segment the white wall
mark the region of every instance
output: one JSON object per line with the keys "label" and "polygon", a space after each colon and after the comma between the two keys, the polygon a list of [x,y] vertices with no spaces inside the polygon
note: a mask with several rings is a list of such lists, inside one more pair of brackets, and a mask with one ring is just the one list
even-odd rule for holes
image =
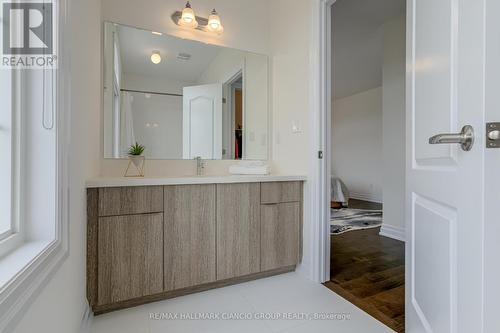
{"label": "white wall", "polygon": [[[311,81],[313,64],[311,60],[314,56],[314,50],[310,47],[314,44],[313,23],[313,11],[317,0],[274,0],[266,2],[266,10],[272,13],[270,20],[271,24],[270,33],[271,75],[272,135],[273,172],[309,175],[314,172],[316,155],[311,151],[312,125],[310,119],[317,110],[312,107],[311,95],[314,82]],[[313,194],[308,181],[304,188],[304,204],[303,259],[298,271],[313,279],[315,278],[313,270],[316,266],[313,262],[313,255],[319,246],[316,240],[315,227],[310,218]],[[292,132],[292,124],[297,125],[299,131]],[[301,18],[297,20],[292,19],[294,24],[290,24],[292,18]]]}
{"label": "white wall", "polygon": [[183,94],[183,87],[196,84],[195,82],[185,82],[174,80],[169,79],[164,77],[155,77],[126,72],[123,74],[122,87],[125,89],[147,91],[162,92],[177,94]]}
{"label": "white wall", "polygon": [[233,49],[221,49],[218,54],[204,72],[203,72],[198,81],[199,84],[208,84],[219,83],[223,84],[233,77],[236,74],[244,69],[246,52]]}
{"label": "white wall", "polygon": [[[275,169],[280,172],[306,174],[309,168],[310,134],[310,118],[313,112],[310,107],[311,69],[310,61],[311,57],[310,46],[312,42],[312,13],[314,1],[299,1],[275,0],[270,2],[267,9],[272,15],[270,36],[271,40],[272,68],[272,86],[273,134],[274,138],[273,153],[275,164]],[[298,131],[293,134],[292,129],[293,124],[298,125]],[[290,24],[290,18],[296,18],[301,17]]]}
{"label": "white wall", "polygon": [[209,43],[258,53],[267,54],[269,50],[269,0],[221,0],[199,1],[191,3],[197,15],[207,17],[214,7],[218,10],[225,29],[224,33],[220,36],[205,33],[197,30],[183,29],[174,24],[170,17],[172,13],[183,8],[187,1],[181,0],[172,1],[158,0],[102,0],[103,20],[143,28],[147,30],[157,31],[176,36]]}
{"label": "white wall", "polygon": [[383,139],[382,130],[383,125],[382,118],[383,109],[382,102],[382,87],[373,89],[344,98],[338,99],[333,102],[332,124],[332,174],[342,179],[348,188],[352,198],[376,202],[382,202],[382,171],[383,167],[382,154],[382,143]]}
{"label": "white wall", "polygon": [[101,119],[100,108],[101,104],[100,75],[100,0],[69,0],[69,21],[71,30],[69,34],[71,45],[66,46],[71,50],[71,109],[70,168],[69,254],[67,258],[55,273],[46,286],[34,300],[16,329],[15,333],[49,332],[54,333],[69,333],[78,332],[86,306],[85,254],[86,230],[86,199],[85,180],[98,174],[100,154],[99,143],[99,131]]}
{"label": "white wall", "polygon": [[383,171],[382,175],[384,194],[384,219],[381,234],[403,239],[404,235],[405,179],[405,80],[406,70],[405,66],[406,60],[406,18],[402,16],[384,24],[383,91]]}
{"label": "white wall", "polygon": [[243,117],[244,135],[244,159],[265,160],[269,152],[269,98],[269,73],[268,58],[260,55],[252,54],[247,54],[245,60],[244,91],[244,113]]}

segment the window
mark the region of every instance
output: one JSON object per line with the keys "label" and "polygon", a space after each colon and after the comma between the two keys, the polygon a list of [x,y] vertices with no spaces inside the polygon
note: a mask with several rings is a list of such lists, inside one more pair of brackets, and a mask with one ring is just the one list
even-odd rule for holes
{"label": "window", "polygon": [[65,4],[54,1],[52,7],[54,19],[42,21],[54,23],[53,50],[48,56],[57,55],[57,68],[30,68],[0,69],[0,165],[0,332],[11,331],[15,320],[28,307],[31,296],[46,282],[49,275],[66,256],[68,247],[67,241],[68,223],[68,192],[66,147],[68,142],[66,120],[69,114],[67,85],[68,65],[68,47],[64,52],[59,42],[66,29],[58,29],[59,22],[65,22],[64,14],[66,10],[57,11]]}
{"label": "window", "polygon": [[[0,80],[0,89],[2,108],[0,115],[0,149],[2,156],[0,168],[0,260],[24,245],[38,243],[40,247],[45,247],[55,240],[56,224],[56,181],[57,159],[56,133],[54,125],[55,113],[54,92],[56,80],[52,70],[16,70],[3,70]],[[2,280],[0,275],[0,290]]]}
{"label": "window", "polygon": [[2,101],[0,117],[0,149],[3,153],[2,163],[0,165],[0,212],[1,216],[0,223],[0,241],[1,241],[8,237],[12,232],[11,213],[11,192],[12,186],[11,181],[12,141],[13,132],[12,129],[12,105],[12,75],[10,71],[0,77],[0,100]]}
{"label": "window", "polygon": [[18,203],[17,196],[19,188],[17,167],[19,166],[17,158],[18,146],[19,142],[18,137],[19,132],[17,127],[19,116],[18,100],[19,90],[18,83],[19,79],[17,73],[13,70],[4,70],[3,74],[0,78],[0,98],[1,102],[0,125],[0,150],[3,156],[0,166],[0,257],[15,248],[22,241],[20,232],[17,205]]}

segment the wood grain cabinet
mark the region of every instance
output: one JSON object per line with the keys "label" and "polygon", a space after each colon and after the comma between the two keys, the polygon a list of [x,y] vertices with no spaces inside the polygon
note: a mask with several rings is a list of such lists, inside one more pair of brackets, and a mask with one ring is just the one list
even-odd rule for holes
{"label": "wood grain cabinet", "polygon": [[282,182],[260,183],[149,186],[105,188],[93,188],[88,190],[87,217],[87,297],[95,314],[102,313],[187,294],[292,271],[300,260],[302,217],[302,182]]}
{"label": "wood grain cabinet", "polygon": [[99,218],[98,235],[98,251],[99,255],[98,266],[98,305],[110,304],[157,293],[163,292],[163,213],[152,214],[105,217]]}
{"label": "wood grain cabinet", "polygon": [[243,184],[221,184],[217,185],[217,280],[223,280],[259,272],[260,270],[260,183],[245,183]]}
{"label": "wood grain cabinet", "polygon": [[126,187],[104,188],[99,189],[99,197],[98,202],[99,216],[112,216],[136,214],[163,212],[163,186],[144,186],[142,187]]}
{"label": "wood grain cabinet", "polygon": [[262,205],[261,212],[261,270],[265,271],[298,264],[299,254],[299,238],[300,216],[300,202],[293,202],[291,203],[283,203]]}
{"label": "wood grain cabinet", "polygon": [[165,223],[164,238],[165,242],[164,251],[164,264],[165,290],[169,291],[208,283],[216,281],[216,185],[184,185],[182,186],[166,186],[164,194]]}
{"label": "wood grain cabinet", "polygon": [[269,183],[263,183],[261,187],[261,270],[266,271],[298,264],[301,250],[302,208],[302,182],[271,182]]}
{"label": "wood grain cabinet", "polygon": [[261,200],[262,204],[284,203],[289,202],[298,202],[302,201],[302,182],[271,182],[267,183],[262,183],[261,188]]}

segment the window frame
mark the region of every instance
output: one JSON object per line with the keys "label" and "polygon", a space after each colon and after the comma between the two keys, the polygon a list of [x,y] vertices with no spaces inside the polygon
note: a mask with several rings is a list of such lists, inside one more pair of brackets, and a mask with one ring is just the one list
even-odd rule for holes
{"label": "window frame", "polygon": [[21,134],[20,126],[21,122],[22,98],[21,94],[22,88],[22,76],[20,72],[15,70],[9,70],[11,84],[10,99],[11,114],[10,124],[11,122],[10,144],[11,148],[9,156],[11,184],[10,189],[11,196],[10,207],[10,227],[7,231],[0,234],[0,258],[21,245],[24,239],[23,233],[24,229],[21,221],[20,202],[21,184],[20,180],[21,166],[20,160],[21,138]]}
{"label": "window frame", "polygon": [[119,50],[120,48],[116,30],[113,33],[113,55],[112,60],[113,64],[112,77],[112,89],[113,117],[113,144],[114,154],[115,158],[122,158],[124,153],[121,149],[121,131],[120,133],[121,125],[121,75],[122,77],[121,68],[121,63]]}
{"label": "window frame", "polygon": [[[45,242],[31,242],[23,237],[21,242],[9,253],[5,256],[0,258],[0,272],[16,266],[16,270],[11,279],[0,285],[0,332],[13,330],[33,300],[41,291],[68,255],[69,229],[69,174],[68,162],[70,135],[69,129],[70,123],[70,81],[69,72],[71,41],[69,22],[67,22],[67,0],[54,0],[57,8],[53,15],[57,33],[55,42],[58,52],[58,67],[54,74],[55,81],[54,90],[50,92],[54,98],[54,125],[53,130],[55,134],[55,206],[54,235],[53,240]],[[23,215],[18,199],[16,208],[19,212],[18,218],[19,224],[19,231],[13,235],[23,235]],[[23,171],[23,154],[17,154],[16,159],[19,164],[18,175]],[[22,147],[23,141],[22,133],[18,138],[18,142]],[[16,82],[20,87],[24,86],[22,73],[20,82]],[[24,108],[22,101],[18,107]],[[19,186],[23,189],[23,183],[19,182]]]}
{"label": "window frame", "polygon": [[[13,154],[16,147],[14,146],[13,142],[15,134],[14,131],[14,116],[16,112],[14,102],[15,97],[14,80],[14,70],[6,70],[8,76],[5,80],[9,82],[9,88],[6,95],[9,95],[4,102],[9,105],[5,106],[10,109],[10,118],[2,123],[10,123],[7,129],[10,132],[5,135],[8,137],[9,152],[5,155],[8,155],[8,161],[7,161],[10,166],[9,172],[9,177],[11,178],[11,182],[8,189],[10,192],[9,197],[10,207],[9,211],[8,224],[8,229],[4,231],[0,231],[0,245],[6,241],[15,231],[15,224],[11,215],[12,213],[12,207],[13,187],[12,180],[13,158]],[[0,131],[4,132],[5,131],[2,125],[0,123]],[[1,190],[2,191],[6,190],[3,187]],[[4,107],[4,103],[2,103],[2,107]],[[6,176],[5,174],[2,176]],[[1,257],[1,251],[0,254]]]}

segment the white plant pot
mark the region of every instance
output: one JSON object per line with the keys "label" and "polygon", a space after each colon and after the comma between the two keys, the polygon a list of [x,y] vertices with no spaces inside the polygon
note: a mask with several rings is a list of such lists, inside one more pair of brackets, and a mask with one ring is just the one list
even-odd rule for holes
{"label": "white plant pot", "polygon": [[[145,157],[146,156],[134,155],[128,155],[129,162],[128,165],[127,169],[124,176],[127,177],[144,177]],[[134,166],[137,172],[138,173],[129,174],[132,165]]]}
{"label": "white plant pot", "polygon": [[130,155],[129,156],[129,160],[134,164],[136,168],[139,168],[142,164],[144,162],[145,158],[144,156]]}

